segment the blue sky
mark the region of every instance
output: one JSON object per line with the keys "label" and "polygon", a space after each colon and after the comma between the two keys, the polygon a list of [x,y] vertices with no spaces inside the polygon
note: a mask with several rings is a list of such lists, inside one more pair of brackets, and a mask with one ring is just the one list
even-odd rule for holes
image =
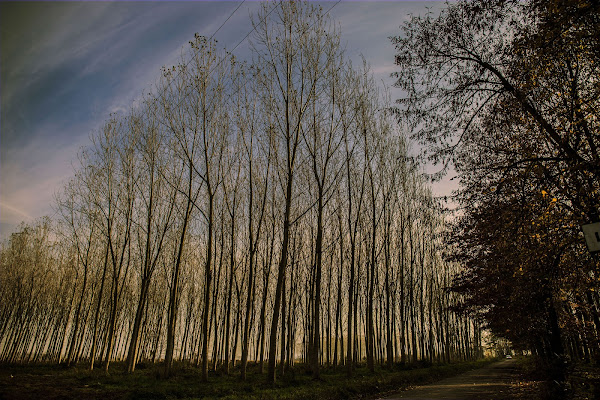
{"label": "blue sky", "polygon": [[[196,33],[210,37],[227,18],[231,17],[215,36],[221,46],[231,49],[251,30],[250,15],[258,9],[258,2],[246,0],[232,16],[241,1],[123,2],[0,2],[0,99],[1,103],[0,130],[0,237],[5,238],[20,222],[54,214],[52,203],[54,194],[72,174],[78,150],[89,143],[89,136],[113,112],[126,111],[144,92],[148,92],[159,75],[161,66],[176,64],[184,48]],[[399,27],[409,14],[424,14],[428,8],[439,9],[442,3],[427,1],[423,2],[393,1],[342,1],[338,4],[332,1],[321,2],[324,10],[331,8],[330,14],[341,26],[342,40],[350,57],[357,59],[364,54],[381,84],[391,85],[394,81],[388,75],[395,70],[393,63],[394,49],[387,38],[400,33]],[[242,59],[247,53],[247,42],[243,42],[234,53]],[[436,187],[439,194],[448,194],[447,184]]]}

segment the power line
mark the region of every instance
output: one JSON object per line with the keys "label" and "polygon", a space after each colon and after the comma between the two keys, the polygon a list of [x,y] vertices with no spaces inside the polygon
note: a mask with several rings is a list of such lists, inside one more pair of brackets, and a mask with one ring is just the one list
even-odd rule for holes
{"label": "power line", "polygon": [[[259,24],[252,27],[254,28],[242,39],[241,39],[231,51],[232,54],[238,46],[247,39],[252,32],[254,32]],[[261,22],[261,24],[266,21],[266,20],[274,10],[274,9],[278,7],[280,3],[278,2],[277,2],[275,7],[273,7]]]}
{"label": "power line", "polygon": [[211,40],[219,31],[229,20],[237,11],[245,2],[247,0],[243,0],[236,8],[228,17],[219,27],[210,37],[209,40]]}
{"label": "power line", "polygon": [[[229,53],[232,54],[239,46],[242,43],[256,30],[258,26],[262,25],[277,7],[286,0],[279,0],[271,10],[261,19],[259,23],[254,25],[252,29],[239,41]],[[236,95],[242,88],[245,88],[247,80],[241,87],[227,97],[225,104],[228,104],[232,97]],[[218,68],[227,57],[226,55],[218,61],[216,65],[208,71],[209,76],[216,68]],[[169,81],[162,94],[158,94],[164,99],[164,93],[168,88],[172,81],[180,75],[184,68],[181,68],[178,72],[174,79]],[[184,94],[180,101],[176,104],[174,108],[178,108],[187,97],[189,93],[184,90]],[[337,0],[322,16],[327,16],[331,10],[339,4],[342,0]],[[235,12],[242,5],[240,4],[234,11],[209,39],[210,40]],[[186,68],[200,50],[199,48],[186,64],[183,64]],[[315,21],[307,27],[303,32],[304,34],[308,29],[312,28],[317,21]],[[245,0],[241,3],[245,2]]]}
{"label": "power line", "polygon": [[[228,96],[226,103],[227,104],[228,104],[230,99],[234,96],[243,88],[245,88],[246,84],[248,81],[246,80],[242,86],[237,90],[235,92]],[[327,16],[330,11],[342,1],[340,0],[339,0],[331,6],[323,15],[323,16]],[[236,49],[239,45],[241,43],[257,28],[255,26],[254,29],[250,32],[236,45],[232,51]],[[305,30],[304,29],[303,34],[309,29],[313,27],[316,22],[316,21],[311,24],[311,25],[307,26]],[[267,16],[268,17],[271,13],[276,7],[275,6]]]}
{"label": "power line", "polygon": [[[234,9],[220,26],[213,33],[208,40],[212,40],[214,37],[220,30],[229,20],[246,1],[247,0],[242,0],[240,4]],[[164,98],[164,94],[171,84],[171,82],[175,80],[181,73],[185,68],[181,68],[177,73],[174,79],[168,82],[166,87],[164,89],[162,94],[158,95]],[[196,52],[183,66],[186,67],[193,61],[194,57],[200,51],[200,47]],[[177,106],[181,105],[179,103]]]}
{"label": "power line", "polygon": [[[236,45],[231,51],[230,54],[244,41],[256,30],[257,26],[262,24],[279,5],[281,2],[277,2],[276,4],[260,22],[260,24],[254,26]],[[170,85],[181,73],[193,60],[195,55],[197,55],[200,50],[200,47],[185,65],[184,63],[184,68],[181,68],[173,79],[169,81],[163,91],[163,94],[158,94],[164,99],[164,94]],[[212,68],[209,70],[208,75],[209,75],[228,57],[225,56]],[[190,93],[184,92],[184,95],[180,101],[176,104],[175,108],[178,108],[187,96]],[[208,40],[209,42],[212,38],[221,28],[229,19],[233,13],[227,19]],[[242,5],[240,4],[234,12]],[[241,3],[245,2],[245,0]]]}

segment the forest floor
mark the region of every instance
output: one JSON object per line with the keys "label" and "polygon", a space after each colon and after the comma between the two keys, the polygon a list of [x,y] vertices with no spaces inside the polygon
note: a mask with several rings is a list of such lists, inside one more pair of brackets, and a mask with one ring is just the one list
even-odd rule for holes
{"label": "forest floor", "polygon": [[123,364],[113,363],[107,376],[100,367],[91,372],[83,365],[68,367],[53,365],[42,365],[0,366],[0,400],[49,399],[95,399],[99,400],[136,399],[358,399],[371,398],[379,393],[390,393],[409,386],[422,385],[488,365],[491,360],[441,365],[396,365],[391,370],[380,368],[370,374],[365,367],[356,368],[353,378],[347,378],[344,367],[324,368],[320,380],[316,380],[300,365],[282,375],[275,385],[268,384],[264,375],[259,375],[256,366],[249,368],[248,379],[243,383],[239,377],[239,371],[234,370],[231,375],[211,373],[208,382],[201,382],[199,369],[185,364],[175,364],[173,377],[166,379],[162,378],[160,365],[143,365],[132,374],[125,374]]}
{"label": "forest floor", "polygon": [[[51,365],[0,366],[0,400],[49,399],[81,399],[104,400],[131,399],[327,399],[374,399],[378,398],[401,399],[423,398],[436,399],[458,399],[555,400],[561,398],[577,400],[600,400],[600,369],[587,366],[576,366],[571,369],[568,394],[558,397],[556,385],[539,374],[535,364],[527,358],[494,363],[490,360],[441,365],[396,365],[391,370],[380,368],[370,374],[365,367],[356,368],[353,378],[347,378],[344,367],[324,368],[320,380],[314,380],[300,364],[279,378],[275,385],[266,384],[265,375],[259,375],[256,366],[250,366],[247,381],[243,382],[239,379],[239,371],[235,370],[229,375],[212,372],[207,383],[201,382],[199,369],[185,364],[175,364],[173,377],[167,379],[161,378],[161,365],[142,365],[132,374],[125,374],[123,364],[114,362],[108,375],[99,368],[89,372],[84,364],[68,368],[63,366]],[[450,392],[438,392],[450,387]]]}
{"label": "forest floor", "polygon": [[529,357],[522,357],[517,359],[517,365],[518,378],[511,381],[511,386],[509,399],[528,400],[600,400],[600,365],[596,365],[587,363],[572,363],[567,366],[565,370],[566,378],[566,384],[560,385],[555,381],[548,377],[548,372],[535,358]]}

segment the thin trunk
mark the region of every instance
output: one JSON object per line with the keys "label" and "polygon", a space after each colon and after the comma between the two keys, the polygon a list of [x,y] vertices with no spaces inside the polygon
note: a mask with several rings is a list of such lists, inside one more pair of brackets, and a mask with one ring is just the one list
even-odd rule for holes
{"label": "thin trunk", "polygon": [[319,184],[317,216],[317,226],[315,252],[315,287],[314,298],[313,321],[313,342],[312,347],[313,353],[311,359],[311,367],[313,375],[313,379],[320,379],[320,366],[319,355],[321,342],[320,341],[320,324],[321,320],[320,316],[321,300],[321,284],[322,262],[323,223],[323,190],[322,185]]}
{"label": "thin trunk", "polygon": [[94,326],[92,342],[92,347],[90,353],[90,370],[93,370],[96,355],[96,351],[98,336],[98,323],[100,311],[101,309],[103,292],[105,283],[105,279],[108,266],[108,262],[109,248],[107,243],[105,254],[103,273],[102,275],[98,298],[98,303],[95,314],[94,321]]}
{"label": "thin trunk", "polygon": [[273,316],[271,326],[269,350],[268,382],[275,383],[277,339],[278,321],[280,312],[284,275],[286,271],[290,230],[290,220],[293,180],[293,172],[289,168],[288,173],[285,201],[285,209],[283,225],[283,239],[279,264],[278,269],[278,275],[274,303]]}

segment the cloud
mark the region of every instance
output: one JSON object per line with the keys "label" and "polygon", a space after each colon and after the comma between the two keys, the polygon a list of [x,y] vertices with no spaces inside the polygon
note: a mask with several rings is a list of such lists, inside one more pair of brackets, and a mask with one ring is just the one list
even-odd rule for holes
{"label": "cloud", "polygon": [[[47,215],[53,215],[53,200],[55,192],[72,176],[72,165],[76,160],[78,150],[89,141],[79,133],[85,128],[81,126],[69,127],[47,124],[38,128],[38,132],[34,133],[25,146],[12,148],[8,151],[2,151],[2,165],[0,177],[0,219],[3,229],[2,236],[6,235],[5,229],[14,229],[22,221],[30,222],[35,219]],[[64,135],[45,135],[40,132],[47,131],[52,132],[68,130]]]}
{"label": "cloud", "polygon": [[[36,218],[52,212],[52,195],[72,173],[71,163],[80,147],[89,144],[89,133],[98,129],[111,112],[127,112],[137,99],[149,91],[160,75],[160,66],[176,64],[195,32],[207,36],[212,35],[237,7],[238,1],[214,2],[0,2],[1,56],[0,80],[1,84],[0,189],[0,224],[2,231],[27,217]],[[378,79],[388,78],[393,69],[393,47],[386,37],[399,33],[399,26],[409,12],[423,12],[423,4],[403,2],[343,2],[338,4],[331,12],[332,19],[341,24],[342,42],[348,43],[348,54],[356,59],[361,52],[365,55]],[[252,1],[243,4],[216,35],[219,45],[232,49],[252,29],[248,16],[259,9],[260,3]],[[234,53],[240,59],[247,58],[248,39]],[[334,3],[324,2],[323,8],[328,9]]]}
{"label": "cloud", "polygon": [[25,212],[9,204],[3,203],[5,202],[0,202],[0,223],[6,223],[13,224],[20,219],[30,220],[34,218]]}
{"label": "cloud", "polygon": [[340,23],[342,43],[346,46],[347,54],[355,63],[362,63],[360,56],[364,56],[371,67],[377,81],[382,81],[387,85],[392,85],[393,81],[389,75],[395,71],[394,58],[395,49],[388,37],[401,34],[400,26],[413,14],[423,14],[428,6],[435,12],[443,2],[429,2],[425,4],[421,2],[395,1],[350,1],[340,3],[330,12],[333,20]]}
{"label": "cloud", "polygon": [[69,65],[73,60],[86,54],[85,50],[90,48],[95,43],[102,41],[111,31],[117,18],[106,19],[105,28],[101,30],[94,30],[89,26],[97,26],[105,15],[108,4],[96,3],[87,7],[82,4],[70,3],[40,3],[18,2],[9,5],[3,4],[2,52],[3,56],[2,70],[3,78],[2,96],[5,103],[11,103],[15,94],[26,93],[29,87],[44,78],[46,74],[62,65]]}
{"label": "cloud", "polygon": [[[148,91],[159,75],[161,65],[179,62],[181,52],[196,31],[207,35],[212,34],[235,7],[235,3],[191,3],[27,3],[7,5],[2,2],[2,88],[0,166],[0,220],[3,237],[7,229],[14,229],[18,223],[52,213],[53,195],[72,174],[71,164],[81,146],[89,145],[89,133],[98,129],[111,112],[127,112],[144,91]],[[247,18],[240,9],[229,23]],[[231,38],[231,32],[224,30],[219,37]]]}

